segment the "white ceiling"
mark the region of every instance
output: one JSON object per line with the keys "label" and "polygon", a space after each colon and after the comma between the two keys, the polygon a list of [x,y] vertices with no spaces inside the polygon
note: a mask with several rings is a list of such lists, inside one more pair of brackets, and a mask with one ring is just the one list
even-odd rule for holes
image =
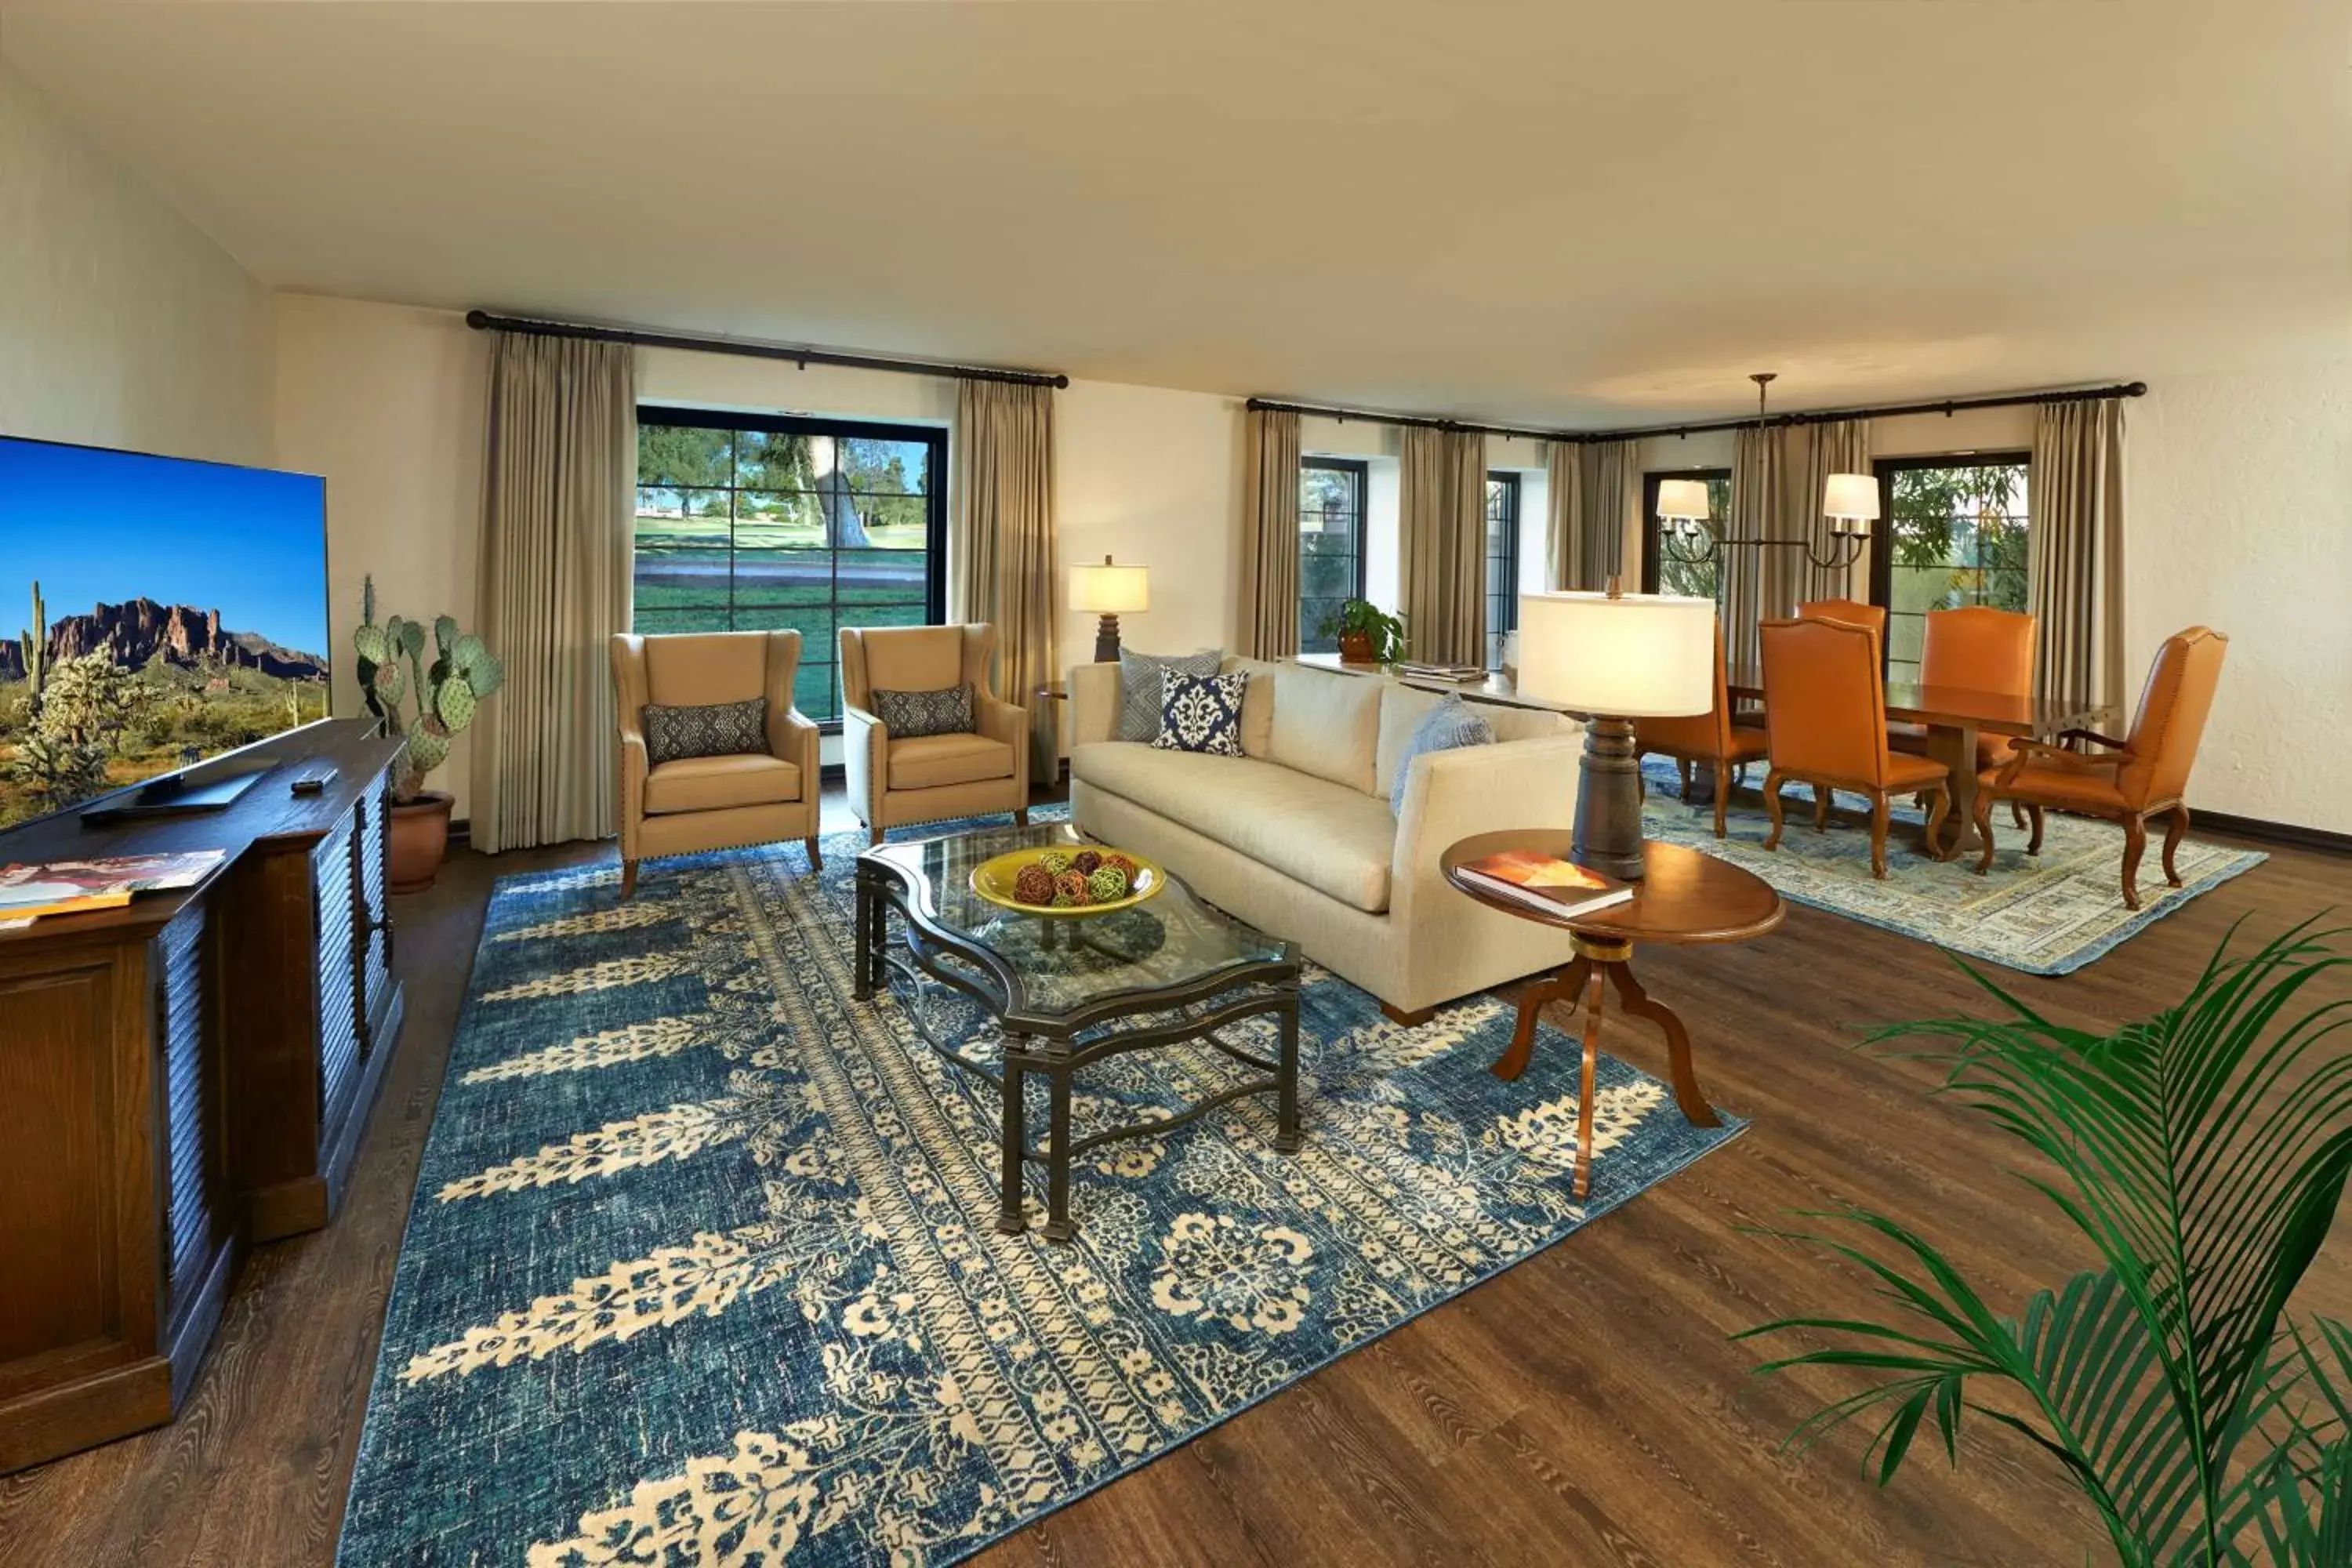
{"label": "white ceiling", "polygon": [[0,4],[0,55],[272,286],[364,298],[542,313],[1057,369],[1080,376],[1587,426],[1745,409],[1748,370],[1777,369],[1776,404],[1791,407],[2254,366],[2352,353],[2352,8],[2336,0],[1878,0],[1563,5],[1251,4]]}

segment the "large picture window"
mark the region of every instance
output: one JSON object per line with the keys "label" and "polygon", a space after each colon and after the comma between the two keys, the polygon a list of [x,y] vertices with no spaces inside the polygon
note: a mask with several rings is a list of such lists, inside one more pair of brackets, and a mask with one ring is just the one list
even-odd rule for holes
{"label": "large picture window", "polygon": [[1875,464],[1881,489],[1882,530],[1872,553],[1872,598],[1889,611],[1885,658],[1890,680],[1916,679],[1928,611],[1980,605],[2023,613],[2028,599],[2029,454],[2016,453],[1987,457],[1884,459]]}
{"label": "large picture window", "polygon": [[1511,471],[1489,471],[1486,486],[1486,562],[1487,660],[1489,668],[1500,668],[1503,638],[1516,628],[1517,598],[1519,592],[1520,476]]}
{"label": "large picture window", "polygon": [[1706,483],[1710,521],[1718,533],[1727,529],[1730,505],[1731,471],[1727,468],[1649,472],[1644,475],[1643,507],[1643,591],[1719,600],[1722,584],[1719,560],[1711,559],[1696,563],[1681,562],[1664,550],[1656,510],[1660,481],[1668,479],[1696,479]]}
{"label": "large picture window", "polygon": [[840,722],[836,633],[839,627],[932,624],[944,619],[945,432],[929,427],[648,406],[639,408],[638,489],[634,539],[634,630],[644,634],[798,629],[803,639],[794,701],[803,714],[830,729]]}
{"label": "large picture window", "polygon": [[1337,652],[1337,637],[1322,635],[1321,626],[1349,598],[1361,598],[1364,591],[1364,525],[1368,482],[1368,463],[1354,459],[1307,458],[1301,464],[1299,520],[1300,647],[1303,652]]}

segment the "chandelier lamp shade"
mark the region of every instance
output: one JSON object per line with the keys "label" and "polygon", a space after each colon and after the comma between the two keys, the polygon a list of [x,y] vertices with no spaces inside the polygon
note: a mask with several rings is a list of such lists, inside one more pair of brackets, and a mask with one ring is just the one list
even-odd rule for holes
{"label": "chandelier lamp shade", "polygon": [[1143,566],[1117,564],[1108,553],[1100,564],[1079,564],[1069,569],[1068,607],[1075,612],[1094,613],[1099,616],[1095,654],[1096,662],[1116,662],[1119,656],[1119,615],[1143,613],[1149,610],[1148,572]]}
{"label": "chandelier lamp shade", "polygon": [[1714,703],[1716,612],[1712,600],[1669,595],[1623,594],[1613,578],[1607,593],[1549,593],[1523,595],[1519,601],[1519,695],[1588,717],[1570,858],[1589,868],[1630,881],[1643,872],[1640,795],[1633,720],[1706,713]]}

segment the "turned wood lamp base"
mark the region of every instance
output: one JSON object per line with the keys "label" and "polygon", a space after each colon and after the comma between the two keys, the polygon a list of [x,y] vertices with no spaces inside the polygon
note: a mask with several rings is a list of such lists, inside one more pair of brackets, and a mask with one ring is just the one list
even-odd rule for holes
{"label": "turned wood lamp base", "polygon": [[1570,858],[1579,866],[1627,881],[1640,880],[1644,874],[1641,795],[1633,723],[1628,719],[1594,716],[1589,721],[1580,763],[1580,779]]}

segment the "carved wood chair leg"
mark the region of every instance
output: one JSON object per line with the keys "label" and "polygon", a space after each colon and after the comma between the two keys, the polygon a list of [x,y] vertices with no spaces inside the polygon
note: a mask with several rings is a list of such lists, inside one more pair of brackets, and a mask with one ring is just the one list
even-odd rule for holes
{"label": "carved wood chair leg", "polygon": [[1873,792],[1870,835],[1871,864],[1874,879],[1885,879],[1887,874],[1885,849],[1889,823],[1890,805],[1886,792],[1881,790]]}
{"label": "carved wood chair leg", "polygon": [[1730,775],[1730,770],[1727,763],[1717,760],[1713,768],[1714,792],[1713,813],[1713,835],[1719,839],[1727,837],[1727,814]]}
{"label": "carved wood chair leg", "polygon": [[2042,847],[2045,823],[2045,812],[2042,805],[2036,804],[2028,805],[2027,814],[2032,831],[2026,852],[2030,856],[2038,856]]}
{"label": "carved wood chair leg", "polygon": [[1813,826],[1816,832],[1825,831],[1829,816],[1832,791],[1827,784],[1816,783],[1813,786],[1814,797]]}
{"label": "carved wood chair leg", "polygon": [[1981,843],[1981,851],[1975,870],[1979,877],[1988,874],[1995,858],[1995,841],[1990,816],[1994,798],[1990,790],[1979,791],[1976,800],[1973,823]]}
{"label": "carved wood chair leg", "polygon": [[2169,886],[2178,887],[2184,885],[2176,866],[2176,852],[2190,826],[2190,814],[2184,803],[2177,803],[2168,815],[2168,825],[2162,850],[2162,865]]}
{"label": "carved wood chair leg", "polygon": [[619,898],[625,901],[633,897],[637,884],[639,863],[636,859],[626,859],[622,862],[622,878]]}
{"label": "carved wood chair leg", "polygon": [[823,864],[818,837],[813,835],[803,838],[804,847],[812,870],[822,870]]}
{"label": "carved wood chair leg", "polygon": [[1016,825],[1025,827],[1029,825],[1029,810],[1025,806],[1014,809],[1013,815]]}
{"label": "carved wood chair leg", "polygon": [[1768,850],[1777,850],[1784,829],[1784,809],[1780,795],[1781,774],[1775,769],[1768,771],[1763,788],[1767,809],[1771,824],[1770,831],[1763,846]]}
{"label": "carved wood chair leg", "polygon": [[1694,776],[1694,768],[1689,759],[1677,758],[1676,763],[1680,783],[1680,798],[1684,804],[1689,804]]}
{"label": "carved wood chair leg", "polygon": [[2027,827],[2027,816],[2026,809],[2022,802],[2012,799],[2010,803],[2011,822],[2014,827],[2021,831]]}
{"label": "carved wood chair leg", "polygon": [[870,826],[869,830],[869,845],[878,846],[885,842],[887,829],[879,826]]}
{"label": "carved wood chair leg", "polygon": [[2126,818],[2124,823],[2126,840],[2121,869],[2121,883],[2124,900],[2127,908],[2136,910],[2142,907],[2137,885],[2137,871],[2146,848],[2146,825],[2144,819],[2135,816]]}
{"label": "carved wood chair leg", "polygon": [[[1949,789],[1947,785],[1928,792],[1930,809],[1925,830],[1925,843],[1929,855],[1939,861],[1950,858],[1940,847],[1938,841],[1941,827],[1949,813],[1951,805]],[[1957,849],[1959,835],[1955,831],[1953,848]]]}

